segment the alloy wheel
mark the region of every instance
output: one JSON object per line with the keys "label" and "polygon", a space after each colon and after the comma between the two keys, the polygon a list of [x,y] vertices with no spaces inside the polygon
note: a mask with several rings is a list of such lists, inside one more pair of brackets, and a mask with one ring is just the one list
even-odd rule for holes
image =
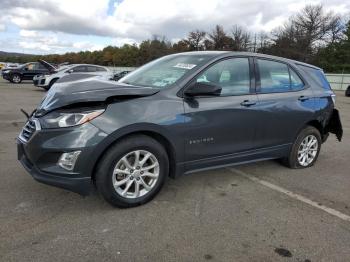
{"label": "alloy wheel", "polygon": [[121,196],[127,198],[138,198],[143,196],[150,192],[155,186],[159,176],[160,169],[158,160],[151,152],[144,150],[137,150],[128,153],[121,158],[117,163],[114,168],[112,177],[112,181],[115,191]]}
{"label": "alloy wheel", "polygon": [[15,83],[19,83],[21,80],[20,76],[16,75],[14,75],[12,79],[13,82]]}
{"label": "alloy wheel", "polygon": [[299,147],[297,157],[300,165],[305,167],[309,165],[313,162],[317,155],[318,149],[318,142],[317,138],[313,135],[307,135],[302,141]]}

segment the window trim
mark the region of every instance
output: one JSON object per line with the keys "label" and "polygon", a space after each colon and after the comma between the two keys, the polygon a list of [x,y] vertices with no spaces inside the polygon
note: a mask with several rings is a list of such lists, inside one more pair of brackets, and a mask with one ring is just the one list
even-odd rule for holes
{"label": "window trim", "polygon": [[[255,72],[256,80],[256,93],[259,94],[277,94],[295,92],[299,92],[309,88],[310,87],[305,80],[298,71],[293,68],[290,64],[284,61],[282,61],[270,58],[260,57],[254,57]],[[261,92],[261,82],[258,59],[259,60],[265,60],[273,62],[281,63],[286,65],[288,69],[290,85],[291,83],[291,74],[290,72],[292,71],[299,77],[303,84],[303,88],[296,90],[292,90],[290,87],[288,91],[282,91],[284,92],[279,91],[271,92]]]}
{"label": "window trim", "polygon": [[243,96],[251,95],[255,95],[256,93],[256,84],[254,72],[254,64],[253,57],[245,55],[239,55],[235,56],[229,56],[221,58],[207,65],[194,76],[177,92],[179,97],[184,98],[186,98],[184,94],[186,90],[189,86],[193,84],[193,81],[205,71],[216,64],[226,60],[238,58],[246,58],[248,61],[250,80],[249,78],[250,83],[249,88],[249,93],[243,94],[229,95],[221,96],[196,96],[196,98],[219,98]]}

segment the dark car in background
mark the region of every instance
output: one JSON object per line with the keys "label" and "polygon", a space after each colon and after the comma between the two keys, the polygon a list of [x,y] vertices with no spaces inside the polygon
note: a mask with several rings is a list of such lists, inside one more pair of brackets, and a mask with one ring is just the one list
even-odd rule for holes
{"label": "dark car in background", "polygon": [[126,75],[132,71],[121,71],[123,72],[119,72],[115,74],[114,75],[112,80],[117,81],[122,78]]}
{"label": "dark car in background", "polygon": [[51,71],[56,69],[55,67],[47,63],[46,67],[43,63],[37,62],[30,62],[15,68],[7,69],[3,70],[2,73],[2,77],[7,80],[13,83],[21,83],[23,79],[24,80],[33,80],[33,77],[37,75],[47,74],[51,73]]}
{"label": "dark car in background", "polygon": [[182,174],[237,164],[270,159],[280,159],[289,168],[307,168],[315,164],[322,145],[330,133],[334,133],[340,142],[343,132],[338,112],[335,108],[335,97],[321,69],[308,64],[276,57],[250,53],[212,51],[183,53],[166,56],[149,63],[130,73],[118,82],[109,81],[93,78],[59,83],[47,93],[46,97],[30,117],[18,137],[18,158],[31,175],[40,182],[64,188],[85,195],[95,186],[105,199],[111,204],[122,207],[133,207],[148,202],[157,194],[168,176],[173,178]]}

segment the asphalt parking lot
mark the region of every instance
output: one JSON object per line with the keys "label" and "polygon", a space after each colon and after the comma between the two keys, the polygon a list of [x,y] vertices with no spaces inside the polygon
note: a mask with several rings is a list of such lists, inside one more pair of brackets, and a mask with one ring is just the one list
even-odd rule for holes
{"label": "asphalt parking lot", "polygon": [[0,261],[306,261],[350,261],[350,98],[346,98],[343,93],[337,93],[337,106],[340,110],[344,131],[344,139],[340,144],[332,135],[323,146],[317,164],[312,168],[301,170],[289,170],[275,161],[269,161],[198,173],[168,181],[159,195],[149,204],[131,209],[119,209],[111,207],[97,193],[84,198],[76,194],[35,182],[25,171],[16,159],[15,139],[25,121],[20,108],[30,111],[38,104],[45,93],[28,82],[16,85],[0,80],[0,215]]}

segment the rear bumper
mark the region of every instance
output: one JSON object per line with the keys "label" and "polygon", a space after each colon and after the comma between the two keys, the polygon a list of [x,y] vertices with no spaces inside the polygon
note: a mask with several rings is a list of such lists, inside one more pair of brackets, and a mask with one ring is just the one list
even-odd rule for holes
{"label": "rear bumper", "polygon": [[73,178],[57,176],[40,170],[32,164],[26,156],[24,152],[23,146],[21,141],[17,140],[18,159],[23,166],[26,170],[36,181],[49,185],[62,188],[85,196],[89,194],[94,188],[92,181],[90,177],[79,177]]}
{"label": "rear bumper", "polygon": [[332,115],[325,129],[326,133],[330,132],[331,133],[335,134],[338,140],[341,141],[343,135],[343,131],[342,124],[340,118],[339,112],[337,109],[333,109]]}

